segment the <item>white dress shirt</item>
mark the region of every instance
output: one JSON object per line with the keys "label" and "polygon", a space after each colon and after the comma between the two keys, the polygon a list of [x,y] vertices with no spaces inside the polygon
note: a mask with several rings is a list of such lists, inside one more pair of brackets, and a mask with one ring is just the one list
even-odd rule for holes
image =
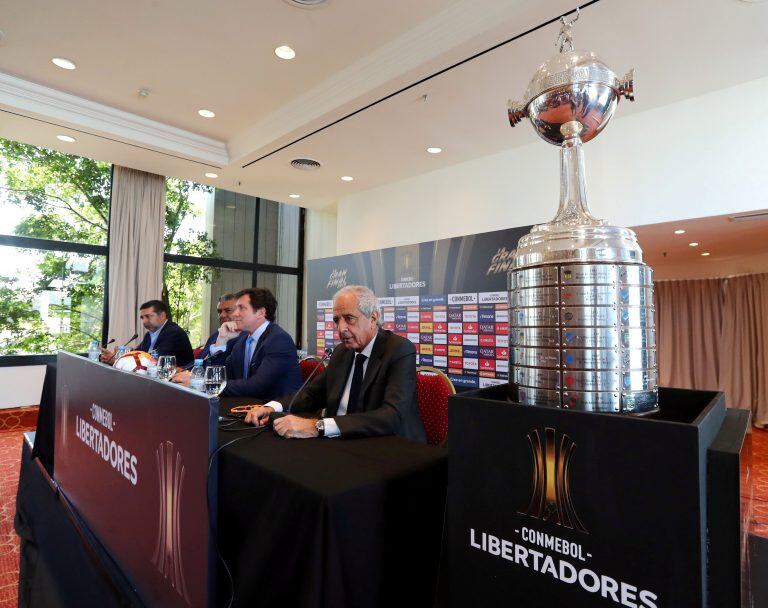
{"label": "white dress shirt", "polygon": [[[355,366],[353,361],[337,411],[336,416],[346,415],[350,392]],[[324,418],[325,429],[324,434],[327,437],[337,437],[341,435],[340,429],[333,418]],[[363,380],[365,375],[376,338],[376,333],[373,338],[364,348],[359,354],[366,355],[366,359],[363,364]],[[270,401],[266,406],[271,407],[278,412],[283,412],[282,404],[276,401]],[[355,360],[357,357],[359,353],[355,353]]]}

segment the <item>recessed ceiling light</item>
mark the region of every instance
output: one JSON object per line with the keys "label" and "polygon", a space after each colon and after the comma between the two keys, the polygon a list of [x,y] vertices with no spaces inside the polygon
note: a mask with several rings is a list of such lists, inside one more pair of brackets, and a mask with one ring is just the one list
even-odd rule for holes
{"label": "recessed ceiling light", "polygon": [[688,244],[690,245],[688,246],[695,247],[699,245],[699,243],[697,242],[692,242]]}
{"label": "recessed ceiling light", "polygon": [[279,58],[288,60],[293,59],[296,55],[295,51],[289,46],[285,45],[282,45],[275,48],[274,52]]}
{"label": "recessed ceiling light", "polygon": [[704,256],[710,256],[710,252],[702,252],[701,255]]}
{"label": "recessed ceiling light", "polygon": [[680,235],[685,233],[686,231],[682,229],[679,229],[674,231],[674,234]]}
{"label": "recessed ceiling light", "polygon": [[70,60],[65,58],[55,57],[51,61],[57,66],[63,69],[69,70],[73,70],[77,67],[75,63]]}
{"label": "recessed ceiling light", "polygon": [[298,194],[289,194],[289,197],[292,198],[296,199],[300,198],[300,195]]}
{"label": "recessed ceiling light", "polygon": [[438,147],[428,147],[427,150],[428,153],[433,154],[438,154],[442,152],[442,148]]}
{"label": "recessed ceiling light", "polygon": [[213,179],[218,178],[219,176],[218,174],[211,172],[206,172],[205,175],[205,177]]}
{"label": "recessed ceiling light", "polygon": [[56,135],[57,139],[63,142],[69,143],[73,143],[77,140],[76,139],[70,136],[66,135]]}
{"label": "recessed ceiling light", "polygon": [[343,180],[341,181],[350,182],[354,180],[355,179],[351,176],[343,176],[339,179]]}
{"label": "recessed ceiling light", "polygon": [[199,111],[198,109],[198,114],[202,117],[208,118],[212,118],[216,115],[213,111],[206,109],[200,109]]}

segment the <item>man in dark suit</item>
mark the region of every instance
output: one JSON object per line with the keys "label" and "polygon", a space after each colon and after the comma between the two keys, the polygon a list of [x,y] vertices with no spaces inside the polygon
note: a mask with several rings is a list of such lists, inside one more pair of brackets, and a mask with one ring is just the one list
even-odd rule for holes
{"label": "man in dark suit", "polygon": [[[233,341],[230,355],[226,359],[227,385],[221,396],[246,396],[262,400],[269,400],[298,388],[301,383],[295,344],[289,334],[275,323],[277,301],[268,289],[254,288],[238,292],[236,307],[231,321],[224,322],[219,330],[217,339],[211,349],[223,347]],[[186,385],[184,376],[180,376],[178,381],[175,376],[173,380]]]}
{"label": "man in dark suit", "polygon": [[292,438],[305,438],[321,436],[349,438],[384,435],[398,435],[418,441],[425,441],[425,435],[419,415],[416,392],[415,349],[411,342],[381,327],[383,320],[376,297],[371,290],[363,286],[346,286],[333,297],[333,313],[342,343],[335,348],[325,372],[305,387],[304,391],[294,397],[290,395],[255,408],[247,415],[246,422],[264,425],[271,411],[282,411],[290,407],[290,412],[309,412],[325,410],[323,417],[316,419],[287,415],[274,421],[274,429],[282,436]]}
{"label": "man in dark suit", "polygon": [[[219,335],[218,328],[209,338],[196,358],[205,360],[205,365],[224,365],[235,343],[235,340],[228,341],[225,347],[212,350],[211,352],[211,347],[215,345]],[[217,306],[218,317],[220,327],[223,323],[233,321],[233,316],[236,309],[237,297],[233,294],[225,294],[220,297]]]}
{"label": "man in dark suit", "polygon": [[187,333],[179,326],[170,320],[170,313],[166,304],[159,300],[151,300],[141,305],[139,310],[141,322],[147,331],[137,349],[146,352],[155,351],[160,355],[172,355],[176,357],[177,366],[185,366],[193,361],[193,350]]}

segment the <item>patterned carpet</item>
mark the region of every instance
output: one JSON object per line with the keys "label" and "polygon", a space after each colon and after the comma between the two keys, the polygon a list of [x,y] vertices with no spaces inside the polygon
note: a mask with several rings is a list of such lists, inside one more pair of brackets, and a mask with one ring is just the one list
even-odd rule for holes
{"label": "patterned carpet", "polygon": [[37,408],[20,408],[0,411],[0,608],[11,608],[17,606],[17,595],[19,555],[19,541],[13,527],[13,522],[15,511],[15,500],[19,475],[20,458],[22,447],[23,433],[36,428]]}
{"label": "patterned carpet", "polygon": [[[0,411],[0,608],[12,608],[17,606],[17,595],[19,544],[13,525],[23,433],[36,428],[37,408],[20,408]],[[742,484],[742,498],[746,507],[751,496],[752,507],[747,526],[750,534],[768,537],[768,430],[752,429],[751,444],[747,441],[744,461],[752,466],[743,467]]]}

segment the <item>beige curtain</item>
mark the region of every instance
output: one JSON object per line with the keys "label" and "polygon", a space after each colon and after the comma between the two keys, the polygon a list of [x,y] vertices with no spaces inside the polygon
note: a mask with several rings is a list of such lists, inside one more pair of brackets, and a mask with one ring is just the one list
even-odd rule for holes
{"label": "beige curtain", "polygon": [[166,187],[165,177],[114,165],[110,219],[109,279],[109,338],[115,338],[117,344],[123,343],[136,333],[141,337],[144,331],[138,319],[138,306],[148,300],[161,298],[163,263],[163,243]]}
{"label": "beige curtain", "polygon": [[722,332],[722,352],[720,370],[720,386],[726,393],[727,402],[730,406],[752,410],[753,422],[761,427],[768,424],[768,273],[729,278],[726,291]]}
{"label": "beige curtain", "polygon": [[664,386],[725,391],[727,406],[751,410],[754,423],[763,426],[768,424],[768,273],[718,279],[659,281],[655,286],[657,325],[657,344],[660,384]]}

